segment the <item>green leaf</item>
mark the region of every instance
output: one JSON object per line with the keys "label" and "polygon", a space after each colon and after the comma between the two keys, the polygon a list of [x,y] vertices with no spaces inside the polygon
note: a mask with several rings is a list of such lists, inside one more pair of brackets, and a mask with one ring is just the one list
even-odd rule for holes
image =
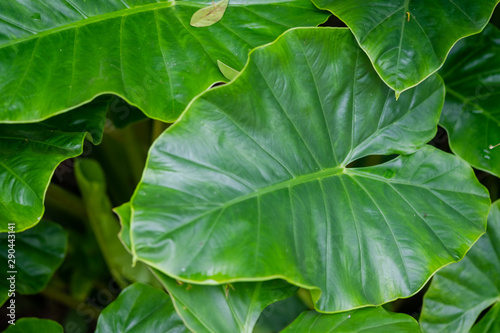
{"label": "green leaf", "polygon": [[176,312],[172,303],[169,297],[165,292],[141,283],[135,283],[122,291],[117,299],[105,308],[99,317],[97,325],[96,333],[120,332],[123,333],[138,333],[151,332],[174,333],[189,332]]}
{"label": "green leaf", "polygon": [[264,309],[256,323],[253,333],[268,333],[279,332],[296,319],[302,312],[310,310],[310,309],[296,294],[291,297],[281,301],[272,304]]}
{"label": "green leaf", "polygon": [[28,124],[0,124],[0,208],[0,232],[7,231],[7,223],[12,222],[16,223],[16,231],[22,231],[33,226],[42,218],[44,211],[44,199],[47,188],[57,166],[66,159],[78,156],[84,151],[84,141],[86,137],[95,144],[99,144],[102,138],[108,98],[99,98],[93,102],[69,113],[52,118],[40,123]]}
{"label": "green leaf", "polygon": [[312,311],[302,313],[292,324],[281,332],[285,333],[299,332],[324,333],[330,332],[341,333],[361,332],[380,333],[394,332],[403,333],[420,333],[421,331],[416,321],[411,317],[404,314],[388,312],[382,308],[367,308],[363,309],[336,314],[325,315]]}
{"label": "green leaf", "polygon": [[219,69],[224,76],[226,78],[231,81],[232,80],[237,76],[240,72],[228,66],[222,62],[218,60],[217,61],[217,62]]}
{"label": "green leaf", "polygon": [[[189,328],[195,332],[251,332],[261,313],[266,306],[292,296],[297,288],[281,281],[258,282],[252,283],[236,283],[232,285],[214,286],[184,284],[180,283],[160,272],[155,270],[155,274],[169,293],[179,314]],[[120,236],[125,244],[129,247],[131,207],[129,202],[115,209],[115,211],[120,217],[122,228]],[[214,312],[207,304],[216,304],[218,310]]]}
{"label": "green leaf", "polygon": [[329,10],[344,22],[353,32],[359,44],[368,55],[381,78],[398,94],[418,84],[435,72],[442,66],[450,50],[458,40],[467,36],[478,33],[486,26],[498,1],[494,0],[471,1],[467,0],[446,0],[441,1],[429,0],[419,1],[401,0],[312,0],[320,8]]}
{"label": "green leaf", "polygon": [[[251,333],[261,313],[268,305],[292,296],[298,288],[287,283],[277,280],[264,282],[236,283],[229,285],[210,286],[185,284],[180,285],[173,279],[157,271],[157,275],[169,293],[179,314],[190,329],[195,332],[232,332]],[[215,304],[217,311],[206,305]]]}
{"label": "green leaf", "polygon": [[[424,332],[469,332],[480,313],[500,300],[500,262],[499,258],[500,248],[500,201],[496,201],[492,206],[488,220],[488,226],[486,234],[475,244],[462,261],[440,270],[434,277],[429,289],[425,295],[420,321],[422,328]],[[494,306],[491,311],[498,311],[498,306]]]}
{"label": "green leaf", "polygon": [[210,26],[221,20],[224,14],[229,3],[229,0],[221,0],[208,7],[203,8],[194,13],[190,21],[190,25],[196,27],[205,27]]}
{"label": "green leaf", "polygon": [[[66,254],[67,248],[67,235],[61,226],[52,222],[43,221],[35,227],[20,233],[16,233],[14,238],[12,234],[0,233],[0,242],[1,246],[0,257],[4,264],[4,268],[0,273],[0,294],[5,298],[9,292],[10,286],[10,281],[6,279],[15,274],[15,292],[21,294],[35,294],[40,292],[45,289],[52,276],[62,263]],[[8,250],[13,243],[14,245],[15,255],[14,261],[8,261]],[[13,263],[13,267],[6,266]],[[9,273],[9,271],[14,271],[18,273]],[[14,239],[14,242],[8,241]]]}
{"label": "green leaf", "polygon": [[500,303],[496,303],[486,314],[473,328],[470,333],[493,333],[500,332],[500,314],[499,316],[500,308]]}
{"label": "green leaf", "polygon": [[[168,1],[138,0],[131,1],[109,0],[98,4],[84,0],[52,0],[48,6],[45,1],[33,0],[27,5],[24,1],[16,0],[0,5],[0,65],[0,122],[29,122],[42,120],[92,100],[95,96],[107,93],[117,94],[131,104],[140,108],[148,117],[173,122],[185,108],[190,100],[216,82],[225,80],[217,66],[216,60],[220,60],[233,68],[242,69],[250,49],[270,42],[289,28],[297,26],[315,26],[325,21],[330,13],[318,11],[308,0],[283,0],[233,1],[221,21],[207,28],[196,28],[189,25],[192,14],[210,4],[211,0]],[[33,12],[40,14],[41,19],[32,19]]]}
{"label": "green leaf", "polygon": [[118,223],[112,211],[112,207],[106,192],[106,182],[104,173],[98,162],[90,159],[81,159],[75,165],[75,174],[78,186],[82,195],[89,219],[90,224],[100,248],[112,275],[119,285],[123,287],[127,286],[130,282],[141,282],[159,286],[155,278],[147,268],[142,264],[132,268],[132,256],[122,244],[118,237],[120,229]]}
{"label": "green leaf", "polygon": [[440,73],[445,81],[447,94],[440,122],[448,133],[452,151],[476,168],[493,174],[500,177],[500,147],[489,148],[500,143],[500,104],[498,100],[500,93],[500,30],[492,25],[488,25],[482,34],[465,39],[459,42],[452,50],[448,60]]}
{"label": "green leaf", "polygon": [[130,234],[131,207],[130,203],[128,202],[118,207],[114,208],[113,210],[118,216],[121,224],[121,228],[118,234],[119,238],[126,249],[131,253],[132,253],[131,247]]}
{"label": "green leaf", "polygon": [[[193,101],[177,123],[168,128],[152,147],[143,178],[132,199],[131,246],[138,259],[174,278],[188,282],[212,284],[251,280],[269,280],[279,278],[311,290],[317,309],[329,312],[341,311],[372,304],[377,305],[399,297],[407,297],[418,291],[436,270],[461,258],[484,230],[490,202],[486,189],[480,185],[469,166],[458,158],[430,147],[417,150],[434,136],[443,101],[444,87],[438,76],[431,78],[405,94],[396,102],[394,94],[379,78],[347,29],[310,28],[290,30],[271,45],[253,51],[245,70],[231,83],[208,91]],[[409,153],[381,165],[359,169],[349,167],[353,161],[368,155],[387,155]]]}
{"label": "green leaf", "polygon": [[15,321],[15,325],[10,325],[3,333],[63,333],[63,327],[58,323],[54,321],[46,319],[32,318],[22,318]]}

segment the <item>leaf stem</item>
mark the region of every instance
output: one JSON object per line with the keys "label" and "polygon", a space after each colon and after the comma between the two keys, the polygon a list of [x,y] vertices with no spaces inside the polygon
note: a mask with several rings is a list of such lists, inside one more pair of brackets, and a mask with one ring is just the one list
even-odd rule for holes
{"label": "leaf stem", "polygon": [[52,212],[55,214],[61,214],[67,217],[76,219],[82,221],[87,221],[87,216],[86,211],[82,201],[78,196],[71,192],[67,190],[61,186],[54,183],[50,183],[45,198],[45,203],[47,210]]}

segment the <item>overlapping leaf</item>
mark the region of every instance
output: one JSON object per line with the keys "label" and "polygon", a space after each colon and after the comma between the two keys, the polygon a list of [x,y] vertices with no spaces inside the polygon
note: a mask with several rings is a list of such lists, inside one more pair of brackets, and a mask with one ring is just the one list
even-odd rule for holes
{"label": "overlapping leaf", "polygon": [[120,332],[125,333],[161,332],[166,333],[174,333],[189,332],[176,312],[172,303],[169,297],[165,292],[144,284],[139,283],[135,283],[122,291],[117,299],[105,308],[99,317],[97,325],[96,333]]}
{"label": "overlapping leaf", "polygon": [[[15,271],[15,291],[20,294],[35,294],[42,291],[46,286],[54,273],[62,263],[66,254],[67,244],[67,237],[66,233],[61,226],[52,222],[43,221],[34,228],[15,234],[14,242],[6,233],[0,234],[0,241],[3,251],[0,251],[0,258],[4,264],[4,268],[0,274],[0,285],[1,303],[4,302],[10,288],[11,281],[6,279],[12,274],[7,271]],[[14,258],[8,258],[8,244],[13,244],[14,253]]]}
{"label": "overlapping leaf", "polygon": [[[488,194],[475,178],[470,167],[459,159],[430,147],[418,149],[434,136],[443,100],[443,84],[436,76],[404,94],[397,102],[392,91],[381,81],[347,29],[312,29],[292,29],[271,45],[254,51],[244,71],[230,84],[208,91],[195,100],[178,121],[159,138],[150,152],[147,168],[132,200],[131,246],[138,258],[171,277],[188,282],[212,284],[244,280],[266,280],[281,278],[311,290],[318,310],[331,312],[380,303],[415,293],[437,269],[461,258],[484,230],[489,204]],[[347,167],[351,162],[364,156],[409,153],[382,165],[357,169]]]}
{"label": "overlapping leaf", "polygon": [[[279,281],[236,283],[229,285],[212,286],[179,284],[170,277],[158,272],[159,277],[169,293],[179,314],[190,329],[195,332],[232,332],[251,333],[261,313],[266,306],[289,297],[298,289],[287,283]],[[206,304],[212,304],[217,310],[210,306]]]}
{"label": "overlapping leaf", "polygon": [[292,324],[282,331],[284,333],[306,332],[315,333],[347,333],[358,332],[381,333],[393,332],[404,333],[420,333],[421,331],[416,321],[411,317],[404,314],[388,312],[382,308],[368,308],[342,313],[325,315],[312,311],[301,314]]}
{"label": "overlapping leaf", "polygon": [[0,231],[6,231],[8,222],[16,222],[16,231],[22,231],[36,224],[42,217],[44,210],[43,204],[46,190],[56,167],[64,160],[82,154],[86,137],[96,144],[101,142],[104,125],[108,98],[99,99],[72,112],[52,118],[40,123],[30,124],[0,124]]}
{"label": "overlapping leaf", "polygon": [[495,333],[500,331],[500,317],[499,313],[500,309],[500,303],[496,303],[479,321],[476,325],[472,328],[471,333]]}
{"label": "overlapping leaf", "polygon": [[199,9],[212,4],[211,0],[165,1],[139,0],[135,1],[111,0],[97,2],[82,0],[55,0],[47,4],[42,0],[31,1],[27,6],[25,1],[15,0],[0,4],[0,94],[0,122],[26,122],[44,119],[91,100],[97,95],[110,92],[119,95],[142,110],[150,117],[170,121],[175,120],[192,98],[216,82],[225,80],[217,66],[217,59],[236,69],[243,67],[250,49],[269,42],[292,26],[315,26],[325,21],[329,13],[319,11],[307,0],[278,0],[232,1],[221,21],[209,27],[199,28],[189,26],[192,15]]}
{"label": "overlapping leaf", "polygon": [[452,50],[448,60],[440,73],[445,81],[447,94],[441,118],[440,123],[448,132],[451,150],[475,167],[500,177],[500,147],[492,148],[500,143],[500,30],[491,24],[481,34],[460,41]]}
{"label": "overlapping leaf", "polygon": [[[475,244],[462,261],[445,268],[437,273],[432,282],[430,287],[425,296],[420,322],[424,332],[452,332],[457,333],[469,331],[480,314],[491,305],[500,302],[500,201],[496,201],[492,206],[488,221],[487,233]],[[498,304],[489,311],[494,311],[486,319],[490,321],[495,318],[498,312]]]}
{"label": "overlapping leaf", "polygon": [[[264,308],[273,303],[292,296],[297,288],[281,281],[238,283],[232,285],[214,286],[183,284],[158,271],[154,272],[169,293],[179,314],[190,329],[196,332],[252,332],[255,324]],[[120,236],[125,246],[130,249],[130,204],[128,203],[114,209],[120,217],[122,228]],[[213,311],[213,307],[208,307],[207,303],[216,306],[217,311]]]}
{"label": "overlapping leaf", "polygon": [[346,23],[353,32],[361,47],[366,51],[378,73],[385,82],[398,93],[414,86],[439,69],[443,64],[449,51],[459,39],[480,32],[485,26],[499,0],[470,1],[466,0],[418,0],[312,0],[320,8],[328,9]]}

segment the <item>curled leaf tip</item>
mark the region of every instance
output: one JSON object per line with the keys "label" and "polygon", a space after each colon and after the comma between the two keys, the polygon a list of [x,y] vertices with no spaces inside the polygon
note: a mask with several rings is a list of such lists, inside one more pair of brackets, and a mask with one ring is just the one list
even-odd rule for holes
{"label": "curled leaf tip", "polygon": [[189,24],[194,27],[205,27],[210,26],[221,20],[224,14],[230,0],[222,0],[209,6],[201,9],[194,13]]}

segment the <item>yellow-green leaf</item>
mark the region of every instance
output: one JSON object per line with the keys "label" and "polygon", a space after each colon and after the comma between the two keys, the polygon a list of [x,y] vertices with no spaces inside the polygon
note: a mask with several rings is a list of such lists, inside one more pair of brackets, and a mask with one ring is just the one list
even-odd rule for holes
{"label": "yellow-green leaf", "polygon": [[230,0],[222,0],[208,7],[203,8],[194,13],[190,21],[190,25],[196,27],[205,27],[210,26],[217,22],[221,20],[224,14]]}

